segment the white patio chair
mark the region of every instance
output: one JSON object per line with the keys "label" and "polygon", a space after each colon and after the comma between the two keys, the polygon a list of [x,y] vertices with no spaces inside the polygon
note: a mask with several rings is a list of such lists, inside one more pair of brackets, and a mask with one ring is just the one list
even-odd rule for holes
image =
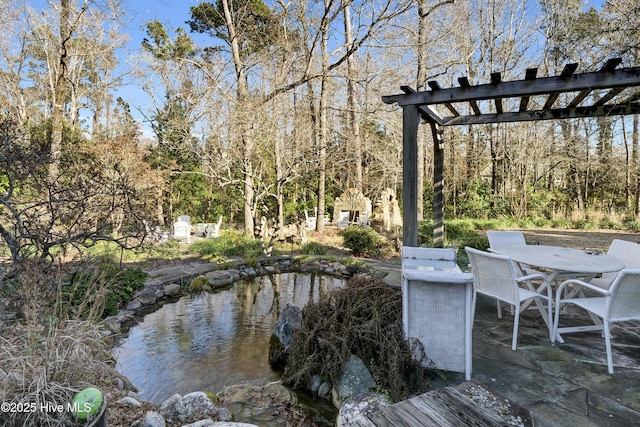
{"label": "white patio chair", "polygon": [[340,211],[339,216],[336,220],[336,225],[339,227],[345,227],[349,226],[350,222],[349,220],[350,218],[350,211]]}
{"label": "white patio chair", "polygon": [[[571,279],[562,283],[557,291],[556,302],[556,308],[553,326],[552,342],[565,342],[560,334],[599,330],[603,331],[607,355],[608,373],[613,374],[610,325],[614,323],[635,320],[640,320],[640,269],[623,269],[616,276],[609,289],[603,289],[595,285],[576,279]],[[592,315],[597,316],[597,320],[603,320],[597,324],[558,328],[562,305],[573,304],[585,310]],[[584,289],[588,289],[599,295],[595,297],[587,297],[562,299],[564,288],[569,285],[579,285]]]}
{"label": "white patio chair", "polygon": [[316,229],[317,219],[317,208],[314,208],[314,212],[315,216],[309,216],[306,209],[304,210],[306,223],[306,228],[309,230],[314,230]]}
{"label": "white patio chair", "polygon": [[[529,300],[533,300],[541,314],[549,330],[549,334],[551,339],[552,327],[551,307],[552,299],[551,286],[546,276],[541,273],[519,276],[515,262],[508,256],[481,251],[470,247],[464,247],[470,261],[474,278],[474,284],[473,309],[475,310],[476,297],[478,293],[492,297],[498,300],[498,318],[502,318],[502,312],[499,302],[504,302],[511,305],[514,310],[514,324],[512,342],[512,350],[516,351],[517,343],[519,319],[522,303]],[[538,293],[532,281],[542,281],[547,294]],[[545,299],[547,307],[542,304]],[[521,284],[527,285],[524,289]]]}
{"label": "white patio chair", "polygon": [[490,248],[490,252],[501,253],[502,249],[511,246],[523,246],[527,244],[524,235],[522,231],[499,231],[493,230],[491,231],[487,231],[487,237],[489,241]]}
{"label": "white patio chair", "polygon": [[467,380],[471,378],[472,353],[471,349],[472,341],[472,275],[461,272],[456,263],[456,250],[452,248],[429,248],[404,246],[402,250],[402,286],[403,326],[405,337],[417,339],[421,342],[436,366],[440,369],[464,372]]}
{"label": "white patio chair", "polygon": [[220,230],[223,217],[221,214],[216,224],[209,224],[205,231],[206,233],[206,238],[214,238],[219,237],[219,232]]}
{"label": "white patio chair", "polygon": [[[497,231],[495,230],[486,232],[490,247],[488,251],[501,254],[503,249],[512,246],[526,246],[527,244],[524,235],[522,231]],[[539,272],[532,268],[528,264],[517,263],[523,274],[532,274]]]}
{"label": "white patio chair", "polygon": [[357,224],[361,226],[369,226],[369,218],[370,214],[368,213],[364,214],[366,215],[359,215],[356,220]]}
{"label": "white patio chair", "polygon": [[[640,244],[615,238],[611,243],[606,255],[615,257],[624,263],[626,269],[633,269],[640,268]],[[609,289],[619,272],[611,272],[609,273],[603,273],[601,277],[589,280],[588,282],[603,289]]]}
{"label": "white patio chair", "polygon": [[182,242],[189,244],[190,242],[191,227],[189,222],[183,221],[179,218],[177,222],[174,223],[174,237],[177,241]]}

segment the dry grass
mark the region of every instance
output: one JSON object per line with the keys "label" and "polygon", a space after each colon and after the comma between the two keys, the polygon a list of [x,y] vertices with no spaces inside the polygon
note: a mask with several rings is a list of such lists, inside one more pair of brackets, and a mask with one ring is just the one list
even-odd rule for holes
{"label": "dry grass", "polygon": [[67,413],[41,411],[42,406],[57,405],[66,405],[77,391],[96,382],[107,375],[110,357],[100,334],[94,325],[88,322],[68,320],[49,327],[27,324],[17,330],[11,338],[0,338],[0,369],[1,401],[15,404],[17,408],[24,407],[36,410],[30,411],[4,413],[3,425],[29,425],[62,426],[68,422]]}
{"label": "dry grass", "polygon": [[[109,374],[112,358],[97,326],[92,322],[53,316],[51,306],[58,307],[60,302],[55,303],[55,289],[59,287],[59,276],[46,265],[34,262],[26,264],[16,280],[23,304],[24,322],[13,324],[11,328],[4,331],[0,341],[0,401],[8,403],[18,410],[0,413],[0,424],[8,426],[64,426],[70,422],[66,411],[44,411],[43,407],[66,406],[76,392],[82,388],[102,382]],[[62,311],[55,311],[58,316]]]}

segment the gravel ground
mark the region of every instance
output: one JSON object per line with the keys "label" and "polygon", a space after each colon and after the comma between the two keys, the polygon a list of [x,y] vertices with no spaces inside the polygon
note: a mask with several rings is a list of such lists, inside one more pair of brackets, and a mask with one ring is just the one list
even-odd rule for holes
{"label": "gravel ground", "polygon": [[506,425],[511,426],[526,427],[521,417],[512,413],[512,406],[509,400],[504,398],[499,398],[493,393],[479,385],[471,385],[463,390],[466,395],[469,399],[482,406],[495,412],[504,419]]}

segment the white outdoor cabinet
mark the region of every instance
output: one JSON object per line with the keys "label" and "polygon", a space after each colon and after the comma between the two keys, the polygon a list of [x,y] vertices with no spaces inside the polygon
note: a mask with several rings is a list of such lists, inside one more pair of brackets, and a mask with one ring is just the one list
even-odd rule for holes
{"label": "white outdoor cabinet", "polygon": [[421,249],[432,258],[434,248],[409,248],[403,251],[402,280],[403,324],[405,337],[418,339],[424,347],[427,356],[434,364],[435,368],[449,371],[464,372],[467,380],[471,378],[472,360],[472,340],[473,312],[472,308],[473,286],[473,275],[461,272],[455,261],[450,259],[444,251],[442,257],[436,256],[434,260],[420,257]]}

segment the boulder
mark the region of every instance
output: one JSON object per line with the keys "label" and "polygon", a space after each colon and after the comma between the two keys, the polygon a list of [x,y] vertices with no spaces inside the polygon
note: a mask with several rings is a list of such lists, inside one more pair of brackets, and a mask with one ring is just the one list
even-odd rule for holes
{"label": "boulder", "polygon": [[224,286],[229,285],[233,283],[239,279],[239,273],[232,270],[216,270],[207,273],[204,277],[208,279],[210,286],[215,289],[215,288]]}
{"label": "boulder", "polygon": [[292,341],[292,336],[294,331],[301,326],[302,319],[300,307],[288,302],[280,314],[277,321],[271,336],[269,344],[269,362],[275,367],[283,366],[286,362],[290,345]]}
{"label": "boulder", "polygon": [[215,425],[219,425],[220,424],[210,419],[203,419],[205,420],[200,420],[193,423],[183,425],[182,427],[210,427]]}
{"label": "boulder", "polygon": [[122,332],[121,329],[121,324],[122,320],[120,317],[116,316],[110,316],[105,319],[104,320],[103,322],[105,326],[110,332],[118,334]]}
{"label": "boulder", "polygon": [[165,286],[164,285],[163,292],[164,290],[164,295],[168,297],[175,296],[180,294],[181,288],[179,284],[172,283]]}
{"label": "boulder", "polygon": [[212,427],[259,427],[256,425],[247,423],[227,422],[217,422],[213,424],[212,423]]}
{"label": "boulder", "polygon": [[124,405],[134,407],[139,407],[141,406],[141,402],[134,398],[129,396],[126,396],[121,399],[117,402]]}
{"label": "boulder", "polygon": [[141,302],[139,300],[135,299],[131,301],[126,305],[125,309],[128,310],[134,311],[140,309],[142,306]]}
{"label": "boulder", "polygon": [[336,427],[354,427],[367,424],[363,422],[366,416],[390,405],[390,403],[384,396],[372,392],[368,392],[351,397],[345,400],[340,409],[338,414]]}
{"label": "boulder", "polygon": [[159,413],[151,411],[152,412],[147,412],[143,418],[132,425],[134,427],[165,427],[166,425],[165,419]]}
{"label": "boulder", "polygon": [[143,289],[137,296],[136,298],[143,306],[152,305],[156,303],[156,298],[155,291],[154,291],[150,289]]}
{"label": "boulder", "polygon": [[188,423],[192,423],[196,421],[196,417],[206,416],[222,421],[229,421],[232,417],[228,410],[216,407],[208,396],[202,392],[194,392],[183,396],[176,394],[164,401],[160,407],[160,413],[168,420],[173,422]]}
{"label": "boulder", "polygon": [[376,383],[364,362],[358,356],[351,355],[346,363],[340,376],[332,391],[332,400],[336,408],[340,408],[343,402],[347,399],[354,396],[368,392],[376,387]]}

